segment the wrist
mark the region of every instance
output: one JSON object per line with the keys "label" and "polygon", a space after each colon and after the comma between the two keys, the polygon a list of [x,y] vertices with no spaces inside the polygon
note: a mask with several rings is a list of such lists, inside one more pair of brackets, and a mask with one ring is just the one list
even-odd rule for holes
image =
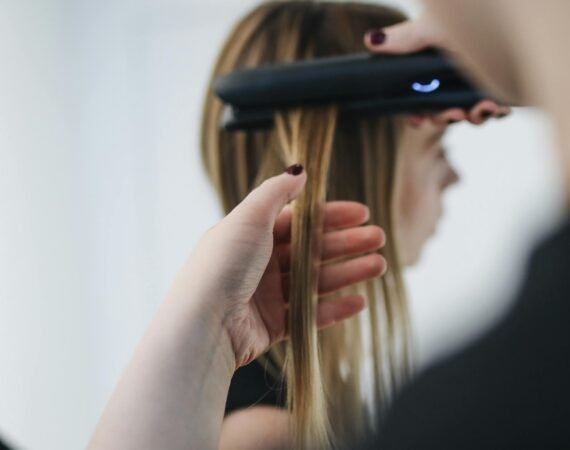
{"label": "wrist", "polygon": [[199,353],[199,358],[207,360],[208,364],[215,364],[217,369],[231,377],[236,368],[236,362],[235,353],[229,336],[224,326],[224,320],[226,313],[223,302],[217,293],[200,283],[187,282],[193,279],[184,275],[185,270],[177,277],[160,308],[159,316],[163,316],[168,323],[170,328],[178,334],[186,335],[180,339],[186,342]]}

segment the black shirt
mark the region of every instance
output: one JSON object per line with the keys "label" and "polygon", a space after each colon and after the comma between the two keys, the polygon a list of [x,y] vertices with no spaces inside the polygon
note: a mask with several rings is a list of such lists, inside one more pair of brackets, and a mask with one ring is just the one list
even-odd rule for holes
{"label": "black shirt", "polygon": [[283,408],[285,407],[286,395],[286,391],[284,385],[284,381],[275,379],[265,368],[264,363],[257,360],[246,366],[237,369],[232,378],[228,395],[225,412],[226,415],[235,410],[256,405],[266,405]]}
{"label": "black shirt", "polygon": [[498,449],[570,449],[570,220],[534,251],[524,281],[513,310],[489,333],[463,351],[427,371],[407,387],[395,401],[379,432],[379,436],[363,448],[376,448],[384,450],[442,449]]}

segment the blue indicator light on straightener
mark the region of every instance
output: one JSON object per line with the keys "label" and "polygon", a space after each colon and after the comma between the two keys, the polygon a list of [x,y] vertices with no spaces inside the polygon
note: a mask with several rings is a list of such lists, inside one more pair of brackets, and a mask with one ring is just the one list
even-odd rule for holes
{"label": "blue indicator light on straightener", "polygon": [[427,83],[423,83],[417,82],[412,83],[411,88],[415,91],[421,93],[430,93],[435,91],[439,88],[441,84],[439,79],[434,79],[430,81],[432,82]]}

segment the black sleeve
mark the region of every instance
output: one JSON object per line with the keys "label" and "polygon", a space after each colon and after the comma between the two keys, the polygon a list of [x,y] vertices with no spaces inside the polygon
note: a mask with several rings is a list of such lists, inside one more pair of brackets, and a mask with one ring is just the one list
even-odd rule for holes
{"label": "black sleeve", "polygon": [[403,391],[384,420],[377,437],[372,440],[363,448],[389,450],[438,449],[486,450],[531,449],[570,449],[570,221],[566,226],[538,249],[534,254],[527,272],[526,281],[511,312],[492,331],[462,352],[427,371]]}
{"label": "black sleeve", "polygon": [[281,408],[285,408],[286,392],[283,380],[279,380],[272,376],[269,371],[264,368],[264,363],[256,360],[249,364],[236,370],[231,382],[225,409],[225,415],[235,410],[256,405],[267,405]]}

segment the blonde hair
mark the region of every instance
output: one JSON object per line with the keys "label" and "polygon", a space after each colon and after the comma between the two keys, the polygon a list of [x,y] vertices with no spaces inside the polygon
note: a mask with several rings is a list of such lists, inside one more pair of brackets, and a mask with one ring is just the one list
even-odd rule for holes
{"label": "blonde hair", "polygon": [[[409,377],[411,369],[409,320],[393,223],[393,201],[397,159],[396,148],[401,122],[395,117],[352,119],[340,116],[335,105],[298,108],[276,112],[274,130],[226,133],[219,126],[223,105],[213,94],[210,82],[204,106],[201,149],[206,170],[218,193],[225,211],[229,212],[261,181],[280,172],[291,163],[302,163],[307,171],[308,182],[301,196],[295,201],[292,222],[289,297],[289,340],[271,349],[269,360],[286,379],[290,417],[291,447],[300,449],[339,448],[372,430],[372,415],[363,399],[361,382],[367,356],[371,357],[373,404],[385,406],[394,390]],[[383,27],[404,20],[405,16],[393,9],[371,4],[301,1],[263,3],[240,21],[228,37],[215,66],[212,78],[235,69],[276,62],[284,62],[363,51],[362,37],[367,29]],[[365,313],[317,333],[315,318],[316,302],[328,300],[317,295],[322,225],[322,206],[325,200],[341,200],[364,202],[370,209],[370,222],[381,226],[386,234],[386,244],[381,252],[390,267],[383,276],[349,289],[364,295],[369,302]]]}

